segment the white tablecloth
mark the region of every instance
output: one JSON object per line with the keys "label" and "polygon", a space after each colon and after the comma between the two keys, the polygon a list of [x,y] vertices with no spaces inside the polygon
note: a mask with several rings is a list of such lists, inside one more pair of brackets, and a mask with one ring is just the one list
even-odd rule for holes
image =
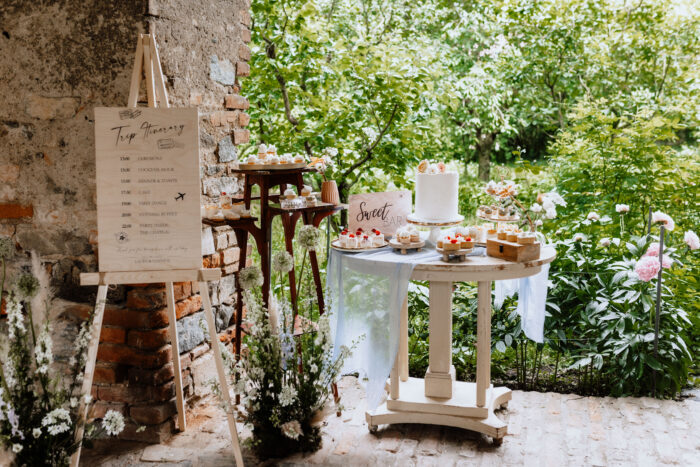
{"label": "white tablecloth", "polygon": [[[398,350],[401,306],[407,295],[408,283],[414,268],[418,264],[439,259],[441,255],[432,249],[401,255],[388,248],[360,253],[345,253],[331,249],[327,272],[327,286],[333,338],[336,357],[342,345],[350,347],[357,344],[343,368],[344,373],[359,372],[361,379],[367,378],[367,403],[370,410],[376,408],[382,401],[385,394],[384,386],[395,360]],[[548,266],[544,266],[538,275],[514,281],[496,281],[496,294],[498,299],[521,290],[518,311],[523,318],[523,329],[528,337],[541,343],[544,318]],[[485,255],[485,248],[476,248],[472,255]]]}

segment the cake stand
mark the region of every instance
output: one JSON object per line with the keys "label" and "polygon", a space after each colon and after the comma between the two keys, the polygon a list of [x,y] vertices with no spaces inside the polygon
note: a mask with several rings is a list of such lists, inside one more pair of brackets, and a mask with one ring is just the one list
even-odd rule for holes
{"label": "cake stand", "polygon": [[455,226],[461,224],[464,219],[464,216],[458,215],[452,219],[442,220],[433,220],[421,218],[415,215],[415,213],[407,216],[407,223],[430,228],[430,232],[427,241],[435,245],[436,245],[440,234],[441,228]]}

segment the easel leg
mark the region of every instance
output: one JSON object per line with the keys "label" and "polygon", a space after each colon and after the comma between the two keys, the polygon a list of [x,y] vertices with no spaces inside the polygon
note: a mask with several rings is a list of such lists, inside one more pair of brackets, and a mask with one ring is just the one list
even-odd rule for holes
{"label": "easel leg", "polygon": [[240,467],[244,466],[242,454],[236,426],[234,407],[232,403],[227,382],[221,350],[220,343],[216,330],[215,323],[208,290],[208,284],[205,282],[200,282],[199,287],[202,298],[205,314],[210,334],[210,338],[215,360],[221,393],[226,408],[226,412],[233,448],[236,465]]}
{"label": "easel leg", "polygon": [[77,427],[75,435],[75,442],[79,443],[79,447],[71,457],[70,463],[71,467],[78,467],[81,450],[82,441],[87,414],[88,404],[84,397],[91,394],[91,390],[97,355],[107,293],[108,285],[99,285],[98,287],[95,311],[92,323],[90,327],[90,342],[88,347],[84,377],[80,395],[78,414]]}
{"label": "easel leg", "polygon": [[186,421],[185,402],[181,371],[179,347],[177,332],[177,319],[176,315],[174,294],[172,281],[166,284],[166,293],[169,325],[169,329],[172,351],[172,356],[174,368],[174,377],[176,389],[176,403],[178,414],[178,425],[179,431],[184,432],[186,429]]}
{"label": "easel leg", "polygon": [[478,286],[477,329],[477,361],[476,384],[477,388],[476,395],[476,402],[478,407],[484,407],[486,404],[486,394],[490,384],[491,331],[491,281],[479,281]]}
{"label": "easel leg", "polygon": [[399,368],[398,368],[400,380],[404,382],[408,380],[409,355],[408,354],[408,308],[407,297],[403,303],[401,311],[400,320],[399,351]]}

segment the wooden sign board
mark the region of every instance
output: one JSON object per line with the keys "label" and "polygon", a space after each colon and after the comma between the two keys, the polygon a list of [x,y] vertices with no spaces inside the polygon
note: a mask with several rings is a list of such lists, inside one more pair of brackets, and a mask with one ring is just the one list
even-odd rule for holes
{"label": "wooden sign board", "polygon": [[376,228],[386,235],[393,236],[400,227],[406,225],[408,216],[412,209],[412,197],[410,191],[398,191],[394,192],[387,192],[350,195],[349,200],[349,230],[354,231],[358,228],[368,231]]}
{"label": "wooden sign board", "polygon": [[102,108],[95,108],[96,175],[99,248],[99,271],[130,271],[200,269],[202,265],[201,234],[198,109],[136,108]]}

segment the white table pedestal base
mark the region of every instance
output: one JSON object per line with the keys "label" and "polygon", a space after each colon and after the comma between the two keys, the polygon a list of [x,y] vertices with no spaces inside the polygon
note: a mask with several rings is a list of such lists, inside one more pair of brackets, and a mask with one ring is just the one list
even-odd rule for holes
{"label": "white table pedestal base", "polygon": [[512,397],[511,391],[504,387],[490,387],[487,391],[487,403],[485,407],[477,407],[475,403],[476,395],[476,384],[468,382],[454,382],[454,396],[450,399],[431,398],[424,395],[424,383],[422,379],[414,378],[409,378],[407,382],[400,382],[401,399],[397,400],[389,399],[372,412],[366,412],[366,418],[370,431],[375,432],[379,424],[414,423],[457,427],[482,433],[493,438],[498,442],[507,434],[507,424],[495,415],[494,411],[508,403]]}

